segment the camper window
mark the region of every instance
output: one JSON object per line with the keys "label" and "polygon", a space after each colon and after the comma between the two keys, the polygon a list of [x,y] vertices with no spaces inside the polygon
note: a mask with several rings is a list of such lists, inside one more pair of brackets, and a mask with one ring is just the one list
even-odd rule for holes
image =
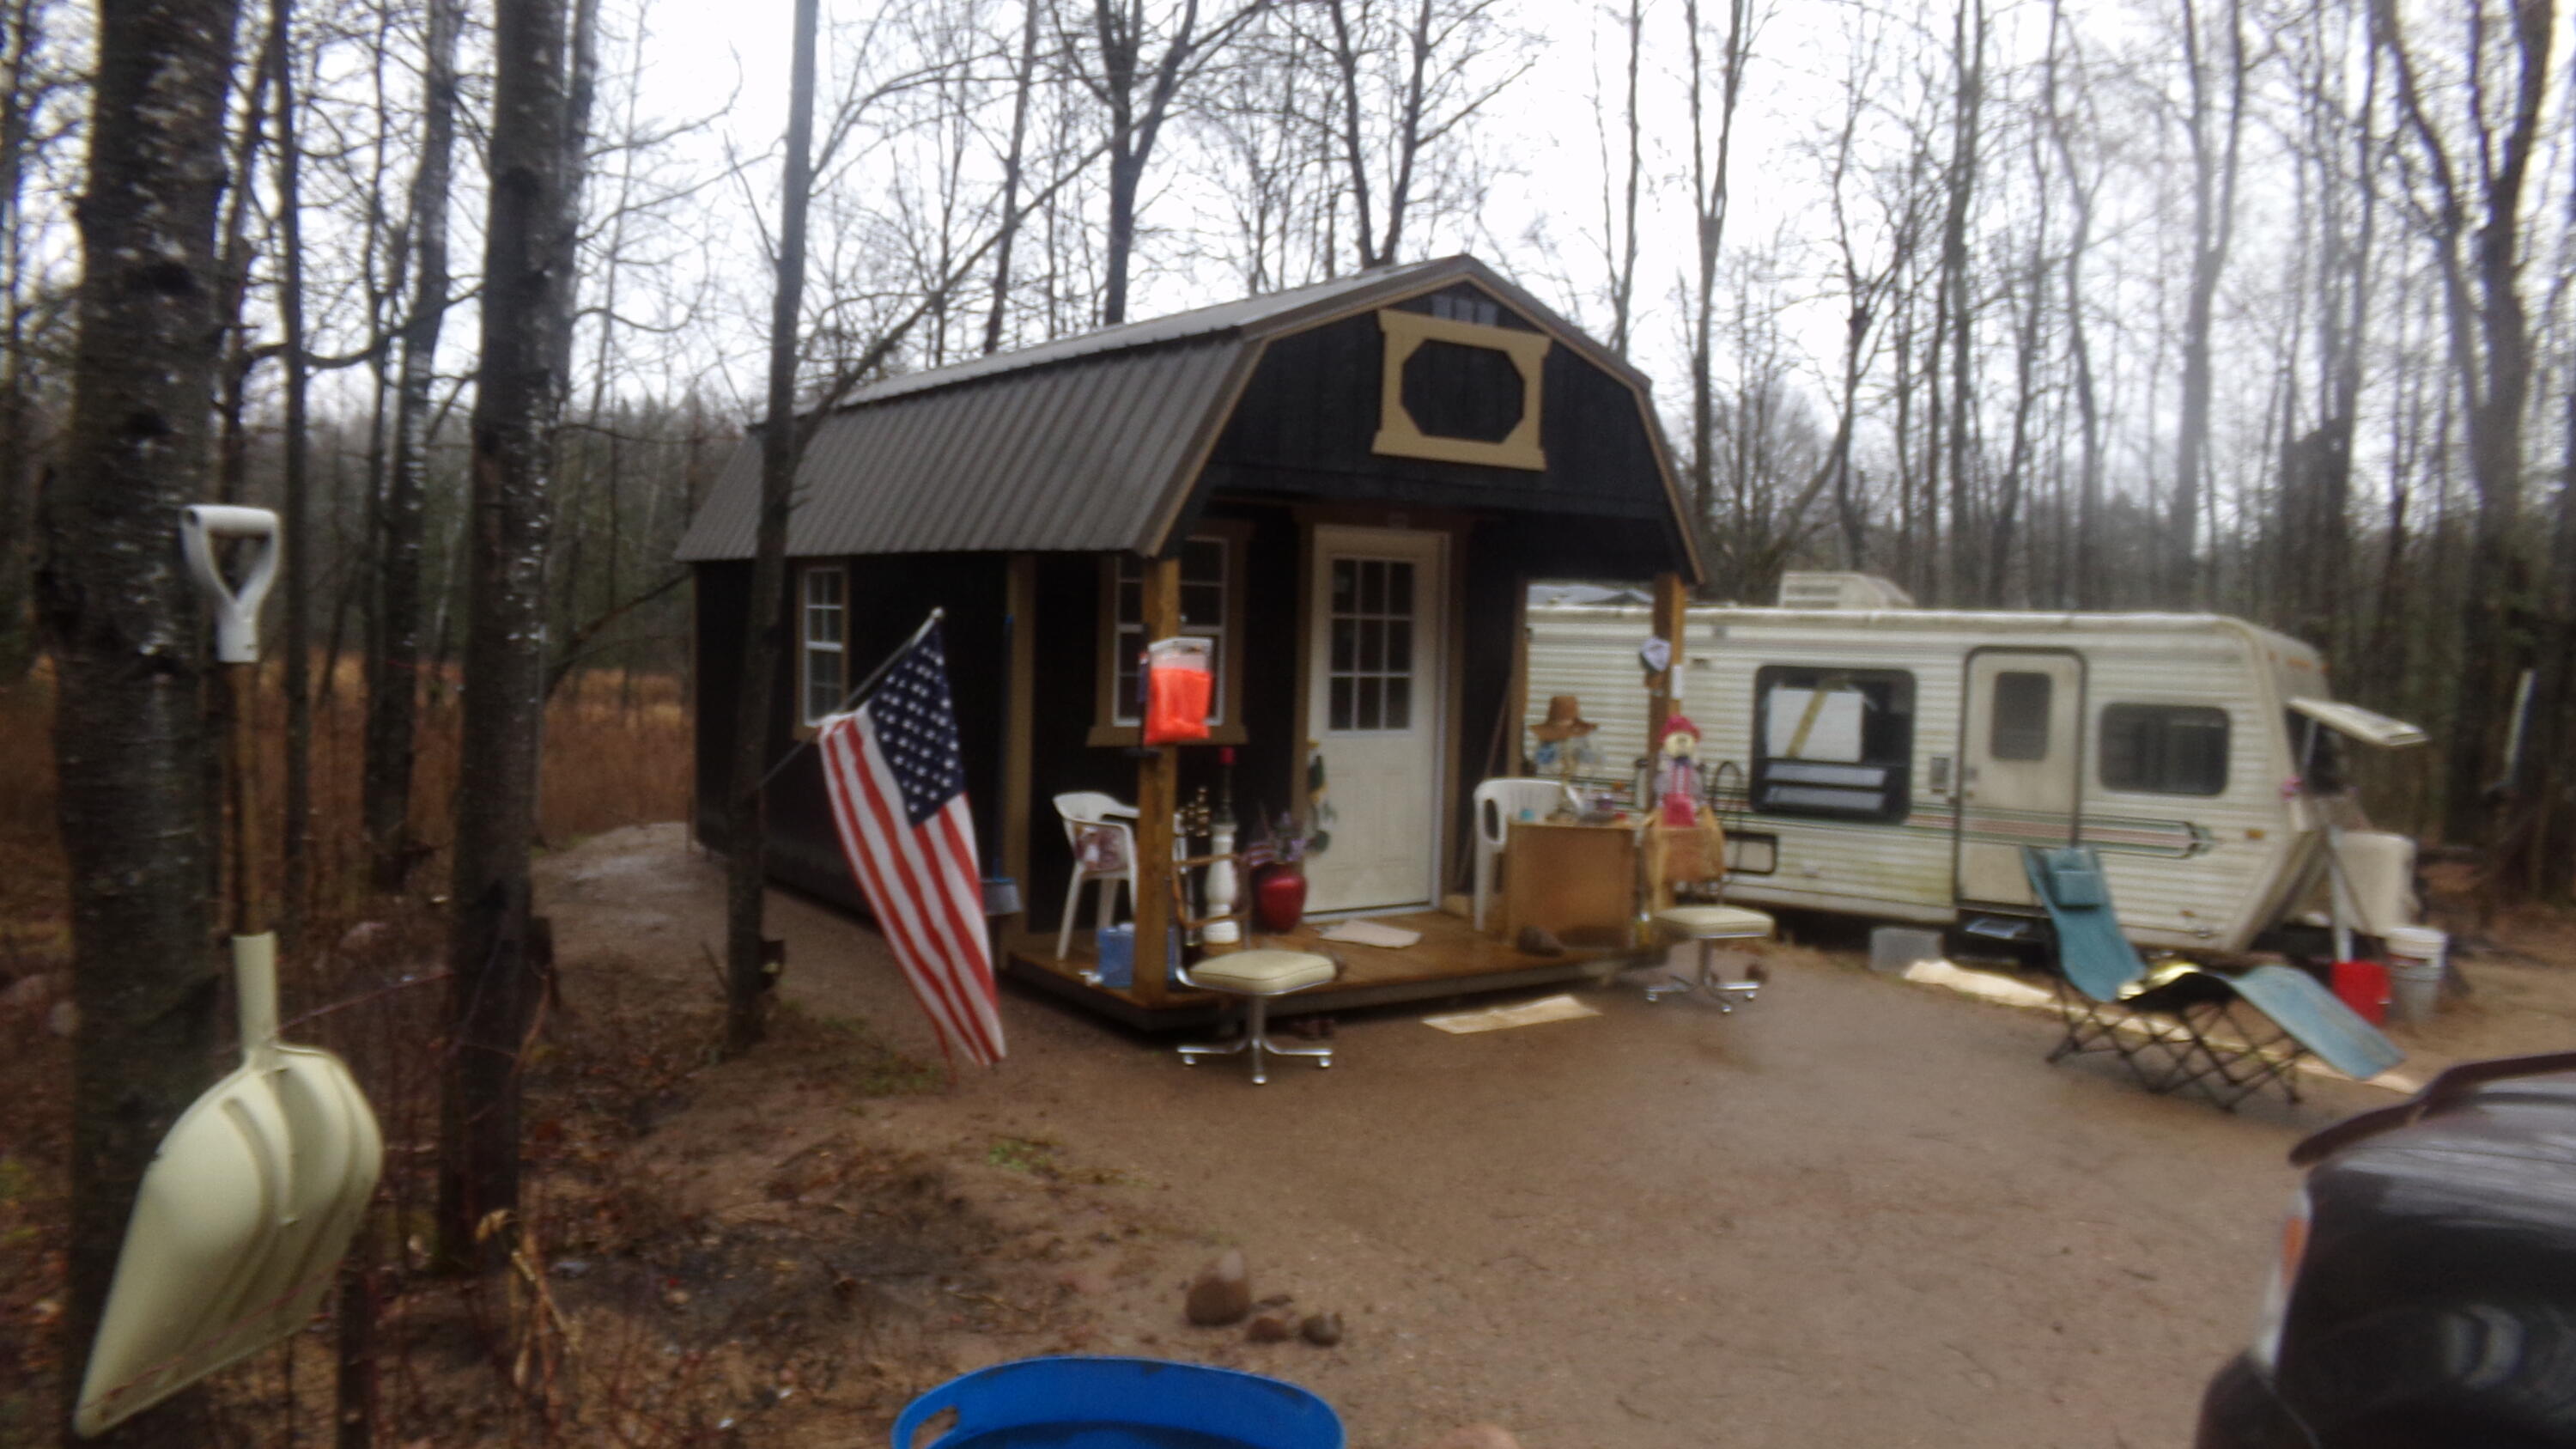
{"label": "camper window", "polygon": [[2107,790],[2211,797],[2225,791],[2229,757],[2229,718],[2223,709],[2201,705],[2109,704],[2100,714],[2100,781]]}
{"label": "camper window", "polygon": [[1864,819],[1886,823],[1902,821],[1909,811],[1914,689],[1913,675],[1899,671],[1819,669],[1814,667],[1773,665],[1757,671],[1752,792],[1755,807],[1762,812]]}
{"label": "camper window", "polygon": [[1989,753],[1997,761],[2037,761],[2046,759],[2049,751],[2049,727],[2053,683],[2049,674],[2026,671],[1999,672],[1994,678]]}
{"label": "camper window", "polygon": [[839,565],[806,566],[801,573],[799,605],[799,671],[801,691],[800,724],[809,727],[840,706],[846,689],[846,574]]}

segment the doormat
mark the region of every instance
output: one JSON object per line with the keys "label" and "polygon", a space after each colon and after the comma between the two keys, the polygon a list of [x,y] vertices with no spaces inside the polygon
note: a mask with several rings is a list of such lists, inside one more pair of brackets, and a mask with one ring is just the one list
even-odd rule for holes
{"label": "doormat", "polygon": [[1390,949],[1402,949],[1417,943],[1421,938],[1421,932],[1366,919],[1354,919],[1341,922],[1319,933],[1323,940],[1361,944]]}
{"label": "doormat", "polygon": [[1602,1015],[1597,1009],[1577,1001],[1573,996],[1561,994],[1520,1004],[1426,1017],[1424,1024],[1452,1034],[1471,1034]]}

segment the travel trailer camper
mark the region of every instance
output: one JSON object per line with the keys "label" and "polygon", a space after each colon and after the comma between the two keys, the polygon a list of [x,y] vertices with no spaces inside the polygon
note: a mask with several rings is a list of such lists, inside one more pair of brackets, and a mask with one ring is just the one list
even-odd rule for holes
{"label": "travel trailer camper", "polygon": [[[1782,596],[1821,607],[1693,607],[1688,611],[1676,705],[1698,724],[1713,806],[1728,831],[1730,901],[2013,933],[2040,912],[2024,872],[2022,846],[2085,843],[2099,851],[2123,928],[2139,945],[2209,953],[2275,946],[2324,951],[2324,933],[2376,935],[2417,922],[2411,840],[2366,828],[2343,774],[2344,747],[2422,744],[2422,731],[2332,698],[2317,651],[2286,636],[2228,616],[1914,609],[1895,586],[1856,575],[1790,575]],[[1653,633],[1650,608],[1533,604],[1528,610],[1526,720],[1541,720],[1552,697],[1572,694],[1597,730],[1577,773],[1622,783],[1648,747],[1641,651]]]}

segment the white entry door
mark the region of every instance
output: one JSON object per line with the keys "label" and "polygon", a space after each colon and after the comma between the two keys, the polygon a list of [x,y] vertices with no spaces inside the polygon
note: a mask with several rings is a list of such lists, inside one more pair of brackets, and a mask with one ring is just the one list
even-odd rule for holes
{"label": "white entry door", "polygon": [[1436,895],[1442,777],[1442,702],[1446,535],[1429,532],[1323,526],[1314,531],[1307,737],[1325,772],[1328,847],[1307,860],[1309,911],[1348,911],[1428,905]]}
{"label": "white entry door", "polygon": [[1981,650],[1971,655],[1966,670],[1958,791],[1958,896],[1962,901],[2010,905],[2036,904],[2023,864],[2024,845],[2066,845],[2079,837],[2084,675],[2080,657],[2061,651]]}

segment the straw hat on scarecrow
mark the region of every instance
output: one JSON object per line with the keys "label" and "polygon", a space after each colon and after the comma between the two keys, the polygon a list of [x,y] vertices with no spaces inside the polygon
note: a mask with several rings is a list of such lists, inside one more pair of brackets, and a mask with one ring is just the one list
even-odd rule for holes
{"label": "straw hat on scarecrow", "polygon": [[1533,727],[1531,733],[1538,740],[1545,743],[1560,743],[1594,732],[1598,726],[1580,718],[1578,697],[1573,695],[1551,696],[1545,720]]}

